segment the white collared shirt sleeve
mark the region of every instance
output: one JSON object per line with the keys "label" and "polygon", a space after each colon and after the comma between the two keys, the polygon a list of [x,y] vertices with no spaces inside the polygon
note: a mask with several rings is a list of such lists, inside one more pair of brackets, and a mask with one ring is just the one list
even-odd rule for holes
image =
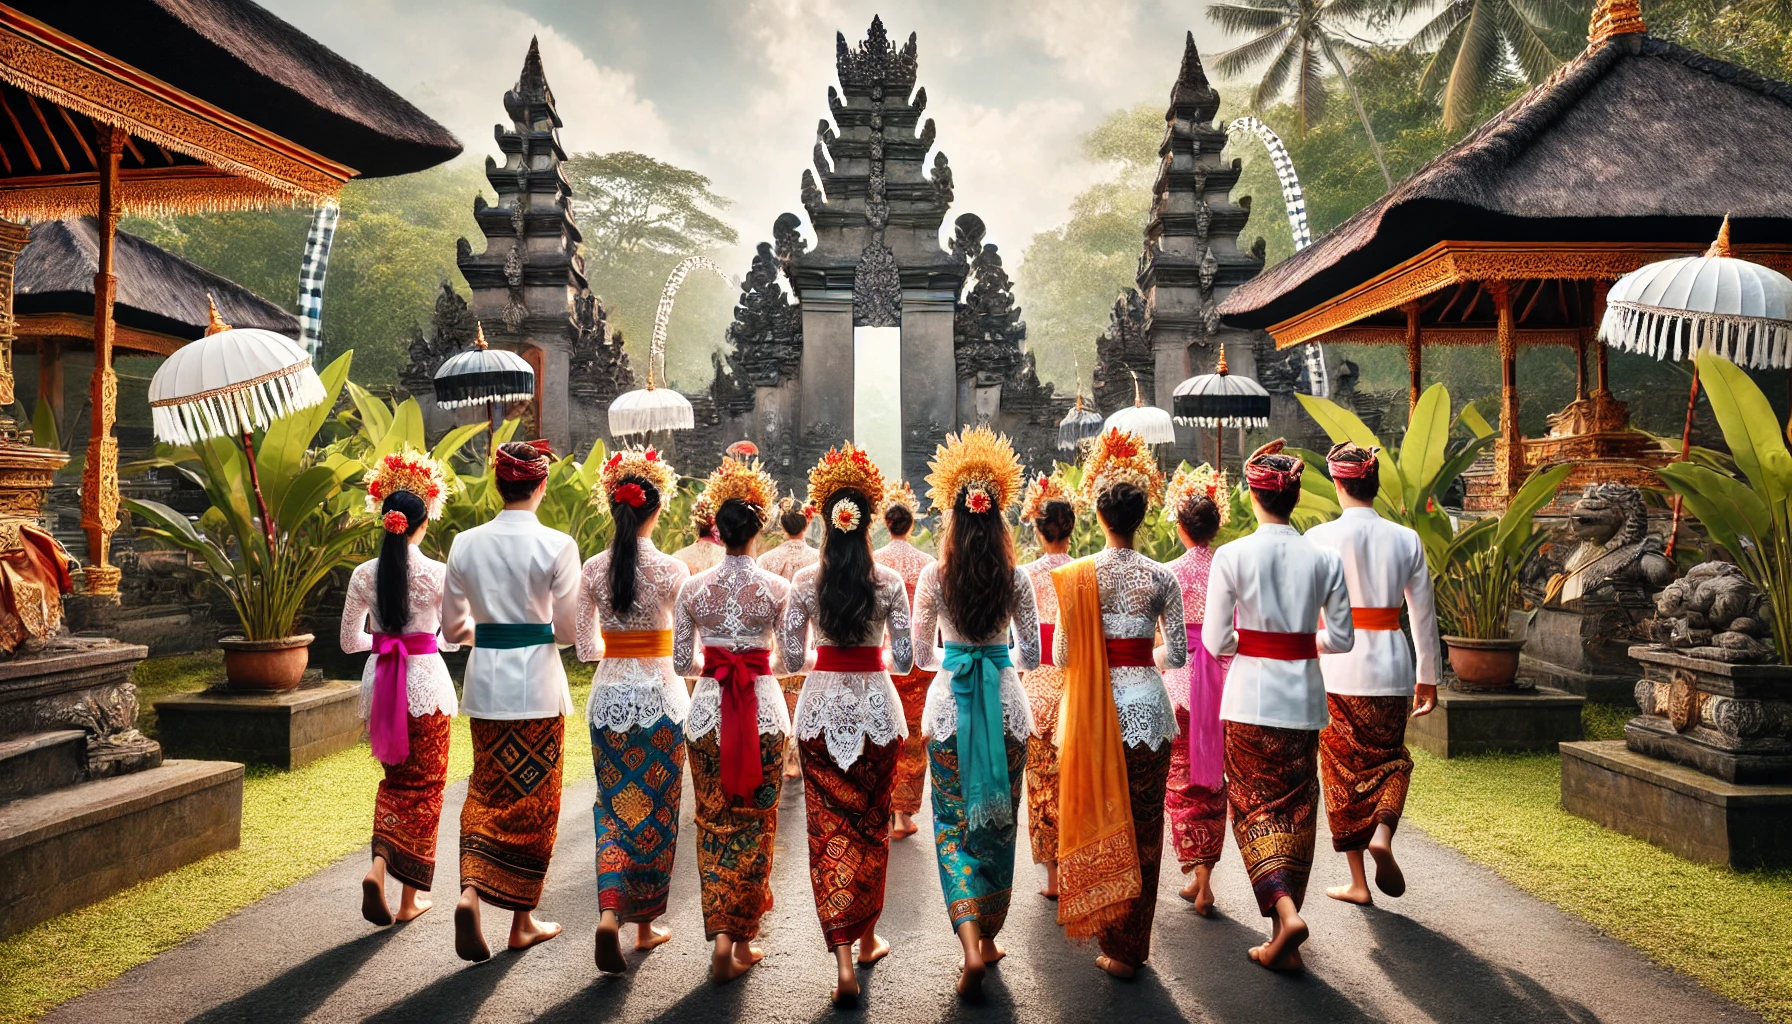
{"label": "white collared shirt sleeve", "polygon": [[1435,611],[1433,582],[1421,543],[1414,557],[1414,564],[1405,589],[1406,601],[1416,655],[1416,675],[1418,684],[1436,686],[1440,677],[1440,664],[1439,635]]}
{"label": "white collared shirt sleeve", "polygon": [[1355,633],[1351,610],[1351,596],[1345,580],[1341,558],[1335,552],[1327,550],[1322,552],[1328,575],[1328,589],[1324,604],[1324,627],[1320,634],[1319,650],[1326,653],[1344,653],[1351,650],[1355,641]]}
{"label": "white collared shirt sleeve", "polygon": [[1237,637],[1234,621],[1236,609],[1236,588],[1233,578],[1231,553],[1224,546],[1215,553],[1210,570],[1202,631],[1202,643],[1215,659],[1235,656],[1237,648]]}
{"label": "white collared shirt sleeve", "polygon": [[551,570],[550,583],[553,623],[557,643],[570,644],[576,642],[576,631],[580,574],[579,552],[576,541],[568,537]]}
{"label": "white collared shirt sleeve", "polygon": [[457,559],[457,545],[451,545],[446,567],[441,609],[441,635],[446,641],[459,645],[471,644],[474,637],[474,626],[466,587],[461,575],[461,564]]}

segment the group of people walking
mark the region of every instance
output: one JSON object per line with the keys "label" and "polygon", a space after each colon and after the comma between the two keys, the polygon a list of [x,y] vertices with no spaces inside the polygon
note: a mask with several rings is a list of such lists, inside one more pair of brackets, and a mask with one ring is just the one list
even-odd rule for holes
{"label": "group of people walking", "polygon": [[[1434,705],[1438,658],[1429,579],[1416,533],[1376,515],[1377,451],[1343,443],[1328,457],[1345,515],[1302,536],[1288,525],[1304,464],[1273,442],[1243,467],[1258,530],[1216,550],[1231,504],[1224,475],[1204,466],[1165,481],[1147,444],[1114,430],[1090,442],[1077,488],[1056,474],[1027,482],[1009,440],[982,426],[947,438],[932,461],[928,497],[941,518],[936,560],[909,543],[919,501],[848,441],[811,470],[806,505],[783,501],[750,450],[734,448],[708,480],[694,517],[712,550],[661,554],[650,539],[676,476],[654,448],[623,449],[603,462],[595,494],[615,526],[611,545],[580,566],[575,541],[536,520],[551,457],[541,442],[503,444],[493,456],[504,512],[455,538],[445,566],[415,549],[445,496],[441,469],[416,452],[388,455],[367,479],[387,532],[378,557],[354,571],[343,619],[344,650],[372,650],[362,686],[374,754],[384,763],[362,913],[387,925],[386,875],[402,883],[398,921],[428,910],[452,715],[471,717],[475,761],[461,818],[456,950],[467,961],[489,958],[480,905],[511,911],[510,948],[551,940],[561,926],[534,918],[559,821],[564,718],[572,706],[556,643],[597,664],[587,711],[596,780],[597,968],[624,972],[623,926],[633,925],[636,950],[662,944],[687,763],[695,804],[696,852],[713,980],[727,983],[759,962],[783,783],[801,775],[810,877],[824,944],[836,958],[838,1003],[859,997],[858,971],[891,951],[878,932],[891,842],[914,834],[927,779],[946,917],[964,946],[959,993],[972,998],[1004,951],[997,941],[1010,906],[1023,795],[1032,853],[1068,937],[1095,940],[1100,968],[1123,979],[1147,962],[1165,837],[1188,879],[1180,894],[1208,915],[1228,817],[1271,937],[1249,954],[1266,968],[1297,969],[1308,928],[1301,916],[1322,791],[1335,847],[1348,856],[1353,880],[1328,895],[1369,903],[1366,853],[1383,894],[1405,891],[1391,845],[1410,778],[1404,722]],[[1134,535],[1159,504],[1188,551],[1166,566],[1134,550]],[[1093,557],[1070,559],[1072,533],[1091,511],[1107,543]],[[1018,505],[1043,554],[1021,565],[1006,515]],[[438,650],[472,645],[460,702]],[[752,546],[770,525],[789,539],[755,559]],[[874,552],[870,526],[881,517],[892,540]],[[815,515],[823,519],[819,550],[803,540]],[[1414,646],[1399,628],[1406,607]]]}

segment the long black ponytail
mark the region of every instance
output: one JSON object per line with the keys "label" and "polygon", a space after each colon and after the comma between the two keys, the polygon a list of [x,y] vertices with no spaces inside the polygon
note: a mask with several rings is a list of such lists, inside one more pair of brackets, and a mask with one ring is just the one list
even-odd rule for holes
{"label": "long black ponytail", "polygon": [[[867,625],[875,610],[876,578],[867,520],[872,504],[867,496],[855,489],[846,488],[835,492],[824,512],[825,527],[820,554],[817,594],[819,624],[823,633],[836,644],[849,645],[866,639]],[[858,510],[852,530],[842,530],[835,521],[835,509],[849,501]]]}
{"label": "long black ponytail", "polygon": [[[660,507],[660,493],[650,482],[639,476],[627,476],[616,489],[611,498],[610,510],[614,526],[608,569],[611,608],[617,615],[626,615],[634,608],[637,590],[637,571],[639,560],[639,529]],[[637,505],[632,499],[638,495],[630,487],[638,489],[640,500]]]}
{"label": "long black ponytail", "polygon": [[[411,491],[399,490],[390,494],[382,504],[385,530],[378,557],[376,573],[376,606],[381,632],[396,634],[403,633],[410,620],[408,567],[410,548],[409,536],[427,519],[425,502]],[[403,516],[403,528],[396,532],[390,527],[398,524],[397,516]]]}

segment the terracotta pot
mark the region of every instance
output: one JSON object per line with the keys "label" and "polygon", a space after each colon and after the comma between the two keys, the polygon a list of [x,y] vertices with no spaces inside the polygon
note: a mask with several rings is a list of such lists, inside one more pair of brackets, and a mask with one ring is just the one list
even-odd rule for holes
{"label": "terracotta pot", "polygon": [[1526,641],[1522,639],[1477,639],[1445,635],[1442,639],[1447,649],[1451,667],[1465,690],[1490,690],[1511,689],[1517,675],[1521,651]]}
{"label": "terracotta pot", "polygon": [[310,643],[315,639],[313,634],[306,633],[273,640],[248,640],[240,636],[222,638],[218,642],[223,651],[227,684],[231,689],[255,691],[283,691],[298,688],[308,664]]}

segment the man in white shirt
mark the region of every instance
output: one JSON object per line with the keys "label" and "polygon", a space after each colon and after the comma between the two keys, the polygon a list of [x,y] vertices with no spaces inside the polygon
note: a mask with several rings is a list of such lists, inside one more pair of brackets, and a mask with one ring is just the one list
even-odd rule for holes
{"label": "man in white shirt", "polygon": [[580,563],[574,538],[540,524],[535,513],[545,491],[551,454],[545,441],[505,443],[495,454],[496,484],[505,508],[491,521],[456,536],[447,559],[442,606],[442,634],[447,641],[471,646],[460,710],[470,718],[475,761],[462,811],[460,844],[461,896],[455,914],[457,955],[475,963],[491,957],[479,923],[480,900],[514,912],[508,946],[517,951],[559,935],[561,925],[533,918],[556,838],[561,796],[564,717],[573,711],[564,670],[555,643],[574,643]]}
{"label": "man in white shirt", "polygon": [[[1348,653],[1322,654],[1319,660],[1326,685],[1330,722],[1320,735],[1320,772],[1334,848],[1346,854],[1352,873],[1351,884],[1327,889],[1327,896],[1360,905],[1372,903],[1363,860],[1365,848],[1376,864],[1376,887],[1392,898],[1404,894],[1405,882],[1390,846],[1404,806],[1413,764],[1403,740],[1408,716],[1427,715],[1435,706],[1440,660],[1431,578],[1421,540],[1415,530],[1379,517],[1372,504],[1380,488],[1378,450],[1341,441],[1328,452],[1328,465],[1343,511],[1339,519],[1309,529],[1306,539],[1341,555],[1358,640]],[[1408,610],[1417,660],[1399,626],[1402,602]]]}
{"label": "man in white shirt", "polygon": [[1313,858],[1319,790],[1316,765],[1318,733],[1327,723],[1326,696],[1318,661],[1319,653],[1350,651],[1355,638],[1342,564],[1337,554],[1308,542],[1287,523],[1300,495],[1301,460],[1282,452],[1285,443],[1278,439],[1255,452],[1243,467],[1259,529],[1218,549],[1212,561],[1201,640],[1215,658],[1233,657],[1221,701],[1226,779],[1235,836],[1263,915],[1273,920],[1271,940],[1250,950],[1251,959],[1273,970],[1295,970],[1303,965],[1297,948],[1308,938],[1309,928],[1299,914]]}

